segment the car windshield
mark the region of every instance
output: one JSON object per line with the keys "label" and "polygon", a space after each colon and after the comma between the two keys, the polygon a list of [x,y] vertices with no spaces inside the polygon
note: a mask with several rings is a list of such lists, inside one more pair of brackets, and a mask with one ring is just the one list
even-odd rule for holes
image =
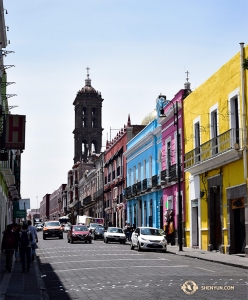
{"label": "car windshield", "polygon": [[162,235],[160,230],[153,228],[141,228],[141,233],[142,235],[146,235],[161,236]]}
{"label": "car windshield", "polygon": [[91,228],[95,228],[96,227],[100,225],[91,223],[90,226]]}
{"label": "car windshield", "polygon": [[112,233],[123,233],[123,230],[120,228],[109,228],[108,231]]}
{"label": "car windshield", "polygon": [[49,222],[45,223],[45,226],[60,226],[60,223],[58,222]]}
{"label": "car windshield", "polygon": [[74,226],[73,229],[73,231],[88,231],[87,226]]}

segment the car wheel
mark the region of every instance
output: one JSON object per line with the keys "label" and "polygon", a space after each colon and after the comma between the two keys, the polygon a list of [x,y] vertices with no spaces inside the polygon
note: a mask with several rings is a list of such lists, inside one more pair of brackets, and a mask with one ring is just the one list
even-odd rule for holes
{"label": "car wheel", "polygon": [[43,234],[43,240],[46,240],[46,238]]}
{"label": "car wheel", "polygon": [[141,251],[140,243],[138,241],[137,243],[137,250],[140,251]]}
{"label": "car wheel", "polygon": [[92,242],[91,238],[89,241],[90,245]]}
{"label": "car wheel", "polygon": [[63,239],[63,236],[59,236],[59,239]]}
{"label": "car wheel", "polygon": [[127,242],[125,240],[121,243],[125,244]]}
{"label": "car wheel", "polygon": [[132,240],[130,244],[130,249],[133,250],[134,249],[134,245],[132,244]]}
{"label": "car wheel", "polygon": [[107,237],[105,242],[108,243],[108,240]]}

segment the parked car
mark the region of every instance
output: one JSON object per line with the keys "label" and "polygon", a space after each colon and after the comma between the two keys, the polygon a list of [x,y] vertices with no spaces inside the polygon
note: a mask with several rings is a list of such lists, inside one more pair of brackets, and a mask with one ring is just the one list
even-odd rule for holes
{"label": "parked car", "polygon": [[102,238],[101,239],[105,238],[104,237],[104,230],[105,232],[104,226],[100,225],[98,225],[98,227],[97,225],[93,231],[92,229],[92,237],[94,240]]}
{"label": "parked car", "polygon": [[65,224],[63,228],[63,231],[66,233],[70,230],[71,226],[72,225],[66,224]]}
{"label": "parked car", "polygon": [[63,239],[63,231],[59,221],[48,221],[44,223],[43,232],[43,237],[44,241],[47,237],[59,237],[59,239]]}
{"label": "parked car", "polygon": [[42,231],[43,229],[43,225],[41,224],[37,224],[36,227],[37,232],[38,231]]}
{"label": "parked car", "polygon": [[136,246],[138,251],[148,249],[161,250],[166,251],[167,249],[167,242],[166,237],[164,232],[159,229],[151,227],[139,227],[132,233],[130,247],[132,251]]}
{"label": "parked car", "polygon": [[92,236],[88,229],[86,225],[72,225],[70,229],[67,234],[67,237],[68,243],[73,243],[76,241],[84,241],[85,243],[90,242],[88,243],[92,243]]}
{"label": "parked car", "polygon": [[112,242],[118,242],[124,244],[125,244],[126,240],[126,237],[122,229],[123,228],[115,227],[109,227],[104,233],[104,241],[105,243]]}

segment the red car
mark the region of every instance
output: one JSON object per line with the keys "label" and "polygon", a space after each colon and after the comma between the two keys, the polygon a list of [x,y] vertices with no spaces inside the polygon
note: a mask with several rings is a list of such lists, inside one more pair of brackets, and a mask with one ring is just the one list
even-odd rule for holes
{"label": "red car", "polygon": [[88,229],[87,226],[83,225],[72,225],[70,229],[67,234],[67,237],[68,243],[73,243],[76,241],[84,241],[85,243],[90,242],[88,243],[92,243],[92,238],[91,234]]}

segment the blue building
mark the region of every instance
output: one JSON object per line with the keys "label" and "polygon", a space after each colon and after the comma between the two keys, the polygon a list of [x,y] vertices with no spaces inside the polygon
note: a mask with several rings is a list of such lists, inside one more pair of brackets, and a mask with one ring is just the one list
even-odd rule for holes
{"label": "blue building", "polygon": [[161,126],[158,122],[159,107],[145,117],[141,125],[148,125],[132,139],[127,145],[127,149],[124,154],[126,157],[127,164],[126,175],[126,184],[127,188],[125,190],[127,217],[127,222],[137,227],[140,226],[151,226],[159,228],[163,228],[163,214],[162,193],[160,176],[162,160],[161,141]]}

